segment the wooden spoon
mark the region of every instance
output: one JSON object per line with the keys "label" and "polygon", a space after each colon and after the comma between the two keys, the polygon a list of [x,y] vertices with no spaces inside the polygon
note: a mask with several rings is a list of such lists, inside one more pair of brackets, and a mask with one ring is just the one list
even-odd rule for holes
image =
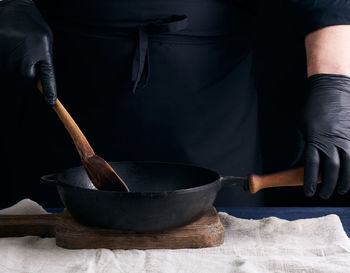
{"label": "wooden spoon", "polygon": [[[103,159],[95,154],[93,150],[88,141],[78,126],[65,108],[57,98],[56,104],[52,106],[53,110],[55,111],[67,130],[71,137],[77,149],[81,159],[83,165],[90,179],[96,188],[100,190],[117,191],[125,191],[130,192],[126,184],[118,175],[108,163]],[[37,83],[37,86],[40,92],[43,93],[42,85],[40,79]]]}

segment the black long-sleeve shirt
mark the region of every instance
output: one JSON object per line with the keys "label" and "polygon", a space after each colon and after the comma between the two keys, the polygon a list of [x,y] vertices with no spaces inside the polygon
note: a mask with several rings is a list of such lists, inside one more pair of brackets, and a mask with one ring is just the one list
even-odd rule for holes
{"label": "black long-sleeve shirt", "polygon": [[339,25],[350,24],[350,0],[289,0],[296,5],[300,14],[300,18],[303,23],[303,28],[305,33],[308,33],[326,26]]}

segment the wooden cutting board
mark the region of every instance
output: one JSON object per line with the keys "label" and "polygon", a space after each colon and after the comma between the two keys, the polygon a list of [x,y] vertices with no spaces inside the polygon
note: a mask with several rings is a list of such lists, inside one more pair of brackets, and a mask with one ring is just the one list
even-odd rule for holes
{"label": "wooden cutting board", "polygon": [[198,248],[211,247],[221,245],[224,241],[224,228],[214,206],[199,219],[185,226],[168,230],[147,232],[106,229],[85,226],[77,222],[66,210],[62,213],[54,214],[30,215],[0,215],[0,237],[16,237],[29,236],[52,237],[56,237],[56,245],[68,249],[91,249],[96,248],[119,249],[161,249]]}

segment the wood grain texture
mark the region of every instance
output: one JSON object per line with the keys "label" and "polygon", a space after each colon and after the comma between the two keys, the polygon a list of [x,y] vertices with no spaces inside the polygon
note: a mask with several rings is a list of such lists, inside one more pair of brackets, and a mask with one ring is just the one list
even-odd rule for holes
{"label": "wood grain texture", "polygon": [[120,249],[168,249],[191,248],[198,248],[218,246],[224,242],[224,228],[218,215],[214,207],[213,207],[198,220],[188,225],[178,228],[160,231],[148,232],[114,230],[110,229],[102,229],[84,226],[78,223],[68,214],[61,215],[62,220],[57,222],[56,233],[56,244],[61,247],[72,249],[86,249],[97,248]]}
{"label": "wood grain texture", "polygon": [[[94,155],[95,154],[91,146],[85,136],[61,102],[57,98],[56,103],[56,104],[52,106],[53,109],[56,113],[65,127],[72,139],[77,149],[80,156],[80,158],[90,157]],[[43,94],[43,90],[42,86],[41,81],[38,81],[37,84],[38,90]]]}
{"label": "wood grain texture", "polygon": [[168,249],[191,248],[198,248],[218,246],[224,242],[224,235],[225,231],[220,219],[214,207],[213,207],[199,219],[186,226],[168,230],[148,232],[115,230],[111,229],[103,229],[85,226],[77,222],[67,211],[57,214],[29,215],[0,215],[0,237],[18,237],[30,235],[45,237],[56,237],[56,244],[61,247],[69,249],[93,249],[97,248],[118,249]]}
{"label": "wood grain texture", "polygon": [[51,237],[55,237],[56,221],[56,214],[41,214],[39,215],[0,215],[0,237],[15,237],[30,236]]}
{"label": "wood grain texture", "polygon": [[[267,188],[275,187],[292,186],[300,186],[304,184],[303,180],[304,178],[304,167],[299,167],[301,168],[296,168],[272,174],[264,175],[255,175],[253,174],[248,177],[249,183],[249,189],[251,193],[255,193],[262,189]],[[319,176],[318,183],[322,182],[321,181],[321,176]]]}

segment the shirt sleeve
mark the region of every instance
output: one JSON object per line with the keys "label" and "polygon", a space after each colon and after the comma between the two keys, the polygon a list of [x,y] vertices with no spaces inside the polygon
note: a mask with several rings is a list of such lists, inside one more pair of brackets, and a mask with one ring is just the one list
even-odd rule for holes
{"label": "shirt sleeve", "polygon": [[350,0],[288,0],[297,6],[296,7],[301,16],[303,27],[303,32],[307,34],[318,29],[328,26],[339,25],[350,25]]}

